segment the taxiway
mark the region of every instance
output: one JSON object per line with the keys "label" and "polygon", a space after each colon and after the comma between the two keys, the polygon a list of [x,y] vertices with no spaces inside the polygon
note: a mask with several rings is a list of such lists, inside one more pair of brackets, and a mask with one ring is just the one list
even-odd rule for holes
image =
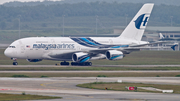
{"label": "taxiway", "polygon": [[[155,84],[153,83],[162,84],[173,84],[180,85],[180,78],[176,77],[110,77],[106,78],[86,77],[62,77],[42,78],[11,78],[3,77],[5,78],[0,78],[0,93],[5,93],[22,94],[23,91],[27,94],[47,95],[50,96],[58,96],[63,97],[63,99],[49,100],[50,101],[70,101],[68,100],[77,101],[114,101],[121,100],[130,101],[134,100],[143,101],[173,101],[180,101],[180,98],[179,94],[172,94],[152,93],[138,92],[118,91],[100,90],[81,88],[75,86],[78,84],[93,82],[116,82],[117,80],[121,80],[124,82],[133,82],[150,83]],[[42,100],[37,100],[40,101]]]}
{"label": "taxiway", "polygon": [[[91,66],[79,66],[82,67],[180,67],[180,65],[93,65]],[[0,67],[25,67],[23,68],[28,67],[80,67],[78,66],[70,66],[72,65],[67,66],[63,66],[57,65],[59,66],[53,65],[19,65],[15,66],[11,65],[0,65]]]}

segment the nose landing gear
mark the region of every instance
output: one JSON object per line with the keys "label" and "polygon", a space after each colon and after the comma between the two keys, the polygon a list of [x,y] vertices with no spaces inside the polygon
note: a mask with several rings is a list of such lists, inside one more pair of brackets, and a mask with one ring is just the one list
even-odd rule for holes
{"label": "nose landing gear", "polygon": [[11,58],[13,61],[13,65],[16,65],[14,66],[18,65],[18,64],[17,60],[16,62],[17,58]]}
{"label": "nose landing gear", "polygon": [[13,65],[16,65],[14,66],[18,65],[18,62],[13,62]]}

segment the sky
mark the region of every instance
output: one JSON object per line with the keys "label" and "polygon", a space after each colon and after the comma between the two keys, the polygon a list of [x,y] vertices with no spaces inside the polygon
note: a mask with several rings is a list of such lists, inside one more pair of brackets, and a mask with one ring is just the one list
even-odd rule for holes
{"label": "sky", "polygon": [[[0,0],[0,4],[3,4],[9,2],[17,1],[24,2],[37,1],[45,1],[43,0]],[[62,1],[60,0],[49,0],[52,1]]]}

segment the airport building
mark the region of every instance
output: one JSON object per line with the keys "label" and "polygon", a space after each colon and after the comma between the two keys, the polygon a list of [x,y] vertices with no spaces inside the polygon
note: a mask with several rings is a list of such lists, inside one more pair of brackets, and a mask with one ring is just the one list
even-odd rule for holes
{"label": "airport building", "polygon": [[[155,42],[156,41],[168,41],[168,43],[159,44],[153,45],[153,47],[158,47],[152,49],[165,50],[173,50],[170,47],[176,44],[177,44],[176,49],[175,47],[176,51],[179,51],[180,37],[180,27],[157,27],[147,26],[147,27],[142,38],[143,41]],[[116,26],[118,27],[114,27],[114,34],[121,34],[123,31],[125,27],[121,26]],[[160,39],[159,34],[160,32],[164,37],[164,39],[162,40]],[[158,48],[159,47],[160,47],[162,48]]]}

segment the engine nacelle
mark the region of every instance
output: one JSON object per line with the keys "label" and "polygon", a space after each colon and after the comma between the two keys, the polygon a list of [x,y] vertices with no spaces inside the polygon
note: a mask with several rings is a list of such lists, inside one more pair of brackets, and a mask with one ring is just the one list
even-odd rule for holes
{"label": "engine nacelle", "polygon": [[74,53],[72,56],[72,60],[75,62],[79,62],[80,63],[89,61],[90,57],[88,54],[89,53],[78,52],[80,53]]}
{"label": "engine nacelle", "polygon": [[42,61],[42,59],[25,59],[29,62],[37,62]]}
{"label": "engine nacelle", "polygon": [[111,60],[119,60],[123,58],[123,53],[121,51],[113,50],[108,50],[107,52],[106,50],[105,56],[106,54],[106,59]]}

